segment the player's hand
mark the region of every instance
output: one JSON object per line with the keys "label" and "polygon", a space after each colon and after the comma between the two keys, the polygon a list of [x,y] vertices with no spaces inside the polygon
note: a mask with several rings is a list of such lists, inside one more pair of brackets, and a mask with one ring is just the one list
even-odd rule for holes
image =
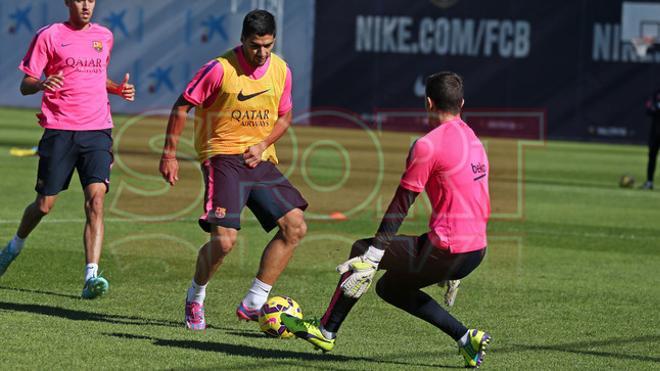
{"label": "player's hand", "polygon": [[179,179],[178,174],[179,166],[176,157],[170,156],[162,156],[160,160],[159,170],[165,181],[167,181],[173,187]]}
{"label": "player's hand", "polygon": [[265,143],[262,142],[255,145],[251,146],[247,148],[243,155],[244,160],[246,165],[251,168],[255,168],[262,160],[262,155],[266,148]]}
{"label": "player's hand", "polygon": [[39,87],[40,90],[47,90],[53,92],[63,87],[64,77],[63,72],[61,71],[56,74],[48,76],[46,79],[40,82]]}
{"label": "player's hand", "polygon": [[131,102],[135,100],[135,95],[136,91],[134,85],[129,83],[130,74],[126,72],[124,79],[120,85],[118,91],[119,91],[119,95],[126,100]]}
{"label": "player's hand", "polygon": [[342,283],[340,287],[346,296],[352,298],[356,299],[362,296],[368,289],[373,281],[374,276],[377,270],[384,251],[370,246],[365,254],[353,258],[337,266],[337,271],[342,275],[347,272],[352,272]]}

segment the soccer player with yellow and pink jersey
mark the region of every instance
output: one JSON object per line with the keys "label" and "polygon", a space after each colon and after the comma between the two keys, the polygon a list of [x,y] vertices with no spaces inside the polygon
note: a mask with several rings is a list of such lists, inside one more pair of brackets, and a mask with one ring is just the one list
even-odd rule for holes
{"label": "soccer player with yellow and pink jersey", "polygon": [[110,30],[91,21],[95,6],[95,0],[64,0],[70,16],[68,21],[49,25],[39,29],[18,69],[25,73],[20,89],[23,95],[30,95],[43,91],[41,111],[37,116],[40,125],[45,129],[38,148],[39,160],[35,201],[26,207],[16,234],[0,254],[0,276],[4,274],[8,266],[19,254],[27,237],[54,206],[59,192],[68,188],[74,169],[77,170],[84,193],[86,220],[83,237],[86,259],[85,282],[81,297],[92,300],[108,291],[108,281],[98,273],[104,233],[103,212],[104,198],[109,189],[110,170],[113,158],[111,132],[113,125],[107,93],[118,95],[131,102],[135,97],[135,89],[126,73],[123,82],[118,84],[107,78],[107,71],[113,44],[113,36]]}
{"label": "soccer player with yellow and pink jersey", "polygon": [[190,109],[195,109],[195,146],[205,183],[205,202],[199,225],[209,236],[209,240],[199,249],[195,273],[185,299],[185,325],[192,330],[204,330],[207,326],[204,303],[208,284],[236,243],[241,225],[241,212],[246,207],[250,209],[266,232],[277,228],[277,232],[265,246],[256,275],[248,291],[237,307],[236,314],[240,320],[257,321],[261,308],[266,302],[271,291],[306,232],[304,212],[308,205],[302,195],[277,168],[278,161],[275,144],[288,130],[292,119],[291,72],[285,61],[272,52],[276,39],[275,17],[267,11],[258,9],[250,12],[244,17],[240,45],[227,51],[201,68],[175,103],[170,114],[159,170],[165,180],[173,186],[177,183],[179,166],[176,155],[178,144]]}
{"label": "soccer player with yellow and pink jersey", "polygon": [[[319,324],[283,314],[282,321],[290,331],[324,351],[329,351],[334,347],[336,335],[342,323],[358,300],[368,289],[378,269],[386,271],[375,287],[377,294],[387,302],[437,327],[457,341],[460,353],[464,356],[466,367],[477,367],[481,364],[486,346],[490,341],[490,334],[476,329],[468,329],[420,289],[443,281],[463,279],[480,264],[486,252],[486,226],[491,211],[488,186],[489,163],[483,145],[471,129],[460,117],[463,104],[463,82],[460,76],[451,72],[441,72],[428,77],[426,84],[426,106],[433,129],[415,142],[410,151],[404,174],[375,236],[354,242],[349,260],[336,267],[341,277],[329,306]],[[428,232],[415,236],[397,235],[398,230],[416,197],[424,190],[428,194],[432,207]]]}

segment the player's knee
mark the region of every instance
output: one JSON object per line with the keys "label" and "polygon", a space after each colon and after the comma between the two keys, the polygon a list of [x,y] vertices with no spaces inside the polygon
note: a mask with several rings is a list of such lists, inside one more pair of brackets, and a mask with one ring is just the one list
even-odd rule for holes
{"label": "player's knee", "polygon": [[303,222],[294,226],[290,225],[282,229],[282,235],[287,244],[287,245],[291,246],[296,247],[304,237],[306,233],[307,229],[306,223]]}
{"label": "player's knee", "polygon": [[288,214],[280,224],[281,233],[288,244],[295,246],[303,239],[307,232],[307,225],[304,219],[304,215],[302,211],[298,209],[295,209]]}
{"label": "player's knee", "polygon": [[211,242],[214,250],[222,256],[229,254],[235,245],[237,238],[237,233],[222,233],[224,234],[213,235],[211,238]]}
{"label": "player's knee", "polygon": [[393,305],[398,305],[396,304],[405,301],[406,296],[405,294],[406,290],[404,288],[397,285],[393,285],[391,281],[382,278],[376,283],[375,287],[377,295],[387,302]]}
{"label": "player's knee", "polygon": [[307,232],[307,225],[303,218],[294,226],[293,227],[291,231],[291,240],[295,240],[296,244],[300,242],[299,241],[303,239]]}
{"label": "player's knee", "polygon": [[93,214],[101,214],[103,213],[103,209],[104,203],[103,197],[91,197],[91,198],[85,201],[85,207],[87,212]]}
{"label": "player's knee", "polygon": [[45,216],[46,215],[51,211],[53,207],[52,205],[44,204],[38,204],[37,207],[39,213]]}
{"label": "player's knee", "polygon": [[235,239],[234,239],[230,237],[218,237],[215,244],[214,245],[221,255],[225,255],[229,254],[232,250],[235,244]]}
{"label": "player's knee", "polygon": [[54,202],[46,198],[41,198],[41,197],[36,200],[35,205],[38,212],[44,216],[50,213],[52,210],[54,206]]}

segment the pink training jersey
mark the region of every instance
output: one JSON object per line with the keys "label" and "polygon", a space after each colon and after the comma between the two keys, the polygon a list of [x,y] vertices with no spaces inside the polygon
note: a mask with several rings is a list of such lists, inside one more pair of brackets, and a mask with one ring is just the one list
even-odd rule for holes
{"label": "pink training jersey", "polygon": [[[189,83],[182,96],[189,102],[197,106],[201,105],[207,107],[214,102],[220,90],[224,73],[222,65],[215,59],[206,64],[200,69]],[[239,46],[233,49],[237,55],[239,64],[242,70],[252,79],[257,80],[264,76],[268,70],[270,63],[270,58],[268,58],[265,64],[256,68],[249,65],[243,53],[242,47]],[[292,99],[291,95],[292,85],[292,75],[290,70],[287,65],[287,72],[284,87],[278,109],[278,115],[281,116],[289,112],[292,108]]]}
{"label": "pink training jersey", "polygon": [[19,67],[25,74],[37,79],[41,78],[42,73],[47,76],[63,73],[63,87],[55,91],[43,90],[41,113],[37,115],[40,125],[48,129],[74,130],[74,131],[107,129],[113,126],[106,86],[108,65],[113,44],[113,36],[110,30],[97,24],[91,24],[83,30],[75,30],[65,23],[56,23],[39,29]]}
{"label": "pink training jersey", "polygon": [[458,118],[452,121],[445,122],[415,142],[410,152],[406,168],[401,180],[401,186],[411,191],[419,193],[426,190],[433,209],[429,224],[430,231],[429,236],[434,245],[442,249],[447,249],[452,253],[464,253],[481,249],[487,246],[486,227],[490,212],[490,204],[488,184],[489,163],[483,146],[470,127]]}

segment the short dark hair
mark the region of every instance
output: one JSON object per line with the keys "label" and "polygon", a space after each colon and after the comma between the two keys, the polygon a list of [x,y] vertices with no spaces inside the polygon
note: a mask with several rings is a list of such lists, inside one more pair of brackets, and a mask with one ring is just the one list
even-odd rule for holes
{"label": "short dark hair", "polygon": [[463,84],[463,80],[461,76],[453,72],[447,71],[442,71],[428,76],[426,80],[426,96],[430,98],[439,110],[456,114],[460,113],[464,96]]}
{"label": "short dark hair", "polygon": [[276,36],[276,25],[274,16],[269,11],[258,9],[250,12],[244,17],[241,36],[243,38],[248,38],[254,35],[260,36],[269,35]]}

